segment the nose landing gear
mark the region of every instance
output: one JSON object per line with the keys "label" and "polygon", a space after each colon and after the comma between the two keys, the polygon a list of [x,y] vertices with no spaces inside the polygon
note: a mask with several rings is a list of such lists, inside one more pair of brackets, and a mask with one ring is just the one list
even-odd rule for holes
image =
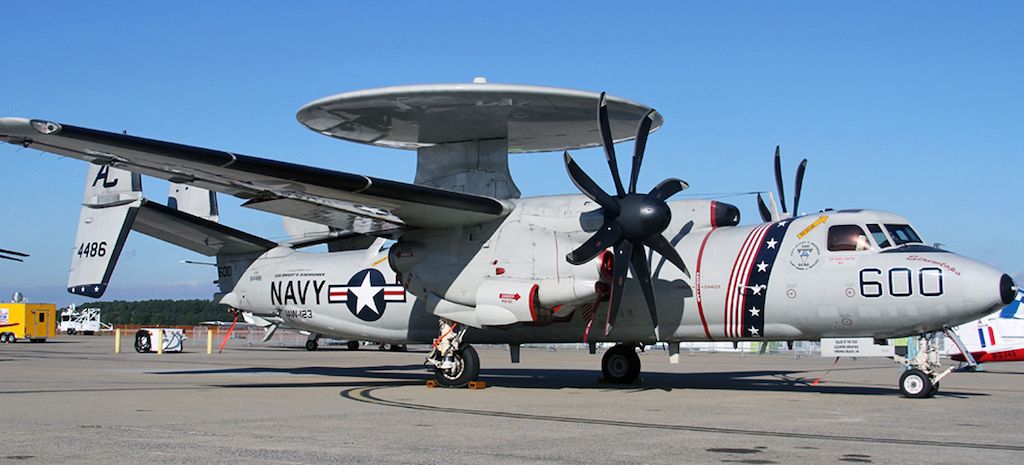
{"label": "nose landing gear", "polygon": [[899,382],[899,390],[901,395],[908,398],[925,398],[934,396],[939,388],[939,381],[953,370],[953,366],[943,370],[939,360],[938,348],[935,340],[939,333],[922,334],[918,339],[916,353],[912,356],[896,355],[893,360],[907,368],[901,376]]}

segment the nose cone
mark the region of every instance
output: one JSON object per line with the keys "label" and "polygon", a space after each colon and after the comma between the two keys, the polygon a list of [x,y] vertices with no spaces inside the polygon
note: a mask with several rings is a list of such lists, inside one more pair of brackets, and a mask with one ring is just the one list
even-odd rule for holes
{"label": "nose cone", "polygon": [[[950,270],[948,278],[950,287],[947,292],[958,286],[962,292],[963,306],[956,320],[955,324],[960,324],[975,320],[995,312],[1009,304],[1017,296],[1013,280],[1001,271],[984,263],[960,256],[948,257],[949,264],[954,264],[955,268]],[[948,295],[955,300],[955,291]],[[952,299],[947,302],[953,303]]]}
{"label": "nose cone", "polygon": [[1016,294],[1016,287],[1014,281],[1010,276],[1003,274],[1000,279],[999,288],[1003,305],[1009,305],[1013,300]]}

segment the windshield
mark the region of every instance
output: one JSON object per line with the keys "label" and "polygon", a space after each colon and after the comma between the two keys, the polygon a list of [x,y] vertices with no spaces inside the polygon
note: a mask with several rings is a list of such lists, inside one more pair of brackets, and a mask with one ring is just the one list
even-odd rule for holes
{"label": "windshield", "polygon": [[875,224],[868,224],[867,226],[876,243],[883,249],[891,246],[891,244],[879,225]]}
{"label": "windshield", "polygon": [[886,224],[885,227],[889,234],[897,245],[902,245],[912,243],[923,243],[923,241],[913,229],[908,224]]}

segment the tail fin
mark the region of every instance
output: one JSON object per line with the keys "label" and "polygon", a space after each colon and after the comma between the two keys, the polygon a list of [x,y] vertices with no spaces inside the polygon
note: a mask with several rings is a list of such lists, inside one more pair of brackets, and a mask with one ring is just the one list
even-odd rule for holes
{"label": "tail fin", "polygon": [[219,211],[216,194],[215,192],[185,184],[171,183],[168,201],[169,207],[209,221],[215,222],[219,222]]}
{"label": "tail fin", "polygon": [[103,295],[129,231],[142,200],[141,187],[141,177],[137,174],[104,165],[89,165],[68,284],[68,292],[95,298]]}
{"label": "tail fin", "polygon": [[1019,319],[1024,319],[1024,311],[1021,311],[1022,301],[1024,298],[1024,289],[1018,289],[1017,294],[1013,302],[1012,302],[1001,311],[999,316],[1000,318]]}
{"label": "tail fin", "polygon": [[[242,264],[241,269],[265,251],[275,247],[276,243],[217,223],[218,211],[215,194],[204,189],[172,183],[168,206],[142,198],[140,175],[114,168],[92,165],[89,172],[68,287],[69,292],[95,298],[102,296],[105,291],[121,250],[131,229],[207,256],[218,256],[218,263],[225,259]],[[228,285],[233,286],[232,278],[237,279],[229,266],[221,266],[219,283],[222,290]]]}

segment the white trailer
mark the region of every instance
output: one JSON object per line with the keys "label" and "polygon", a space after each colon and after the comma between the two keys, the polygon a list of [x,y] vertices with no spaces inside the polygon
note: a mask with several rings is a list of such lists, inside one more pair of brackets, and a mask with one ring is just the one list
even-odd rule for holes
{"label": "white trailer", "polygon": [[70,335],[75,334],[81,334],[90,335],[103,330],[111,330],[112,326],[101,323],[100,308],[79,308],[72,304],[61,312],[58,330]]}

